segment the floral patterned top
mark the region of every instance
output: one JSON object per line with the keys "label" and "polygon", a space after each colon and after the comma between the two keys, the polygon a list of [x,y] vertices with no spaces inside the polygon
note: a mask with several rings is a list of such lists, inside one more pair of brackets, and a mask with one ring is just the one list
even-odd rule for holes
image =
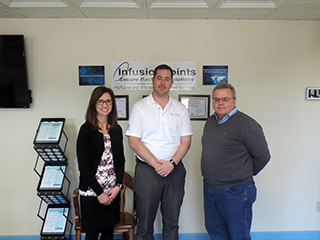
{"label": "floral patterned top", "polygon": [[[113,157],[111,149],[111,140],[109,134],[105,134],[103,135],[104,141],[104,151],[99,165],[96,173],[95,176],[98,182],[104,190],[104,192],[108,193],[111,189],[115,187],[116,183],[116,176],[115,172],[114,167]],[[89,187],[88,188],[86,192],[79,190],[79,194],[83,196],[95,197],[97,196],[95,192]]]}

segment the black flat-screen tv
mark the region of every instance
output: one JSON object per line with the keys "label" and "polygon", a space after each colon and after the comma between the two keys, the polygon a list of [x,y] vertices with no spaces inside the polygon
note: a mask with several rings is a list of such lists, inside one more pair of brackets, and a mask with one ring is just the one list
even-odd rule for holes
{"label": "black flat-screen tv", "polygon": [[24,36],[22,35],[0,35],[0,108],[29,108],[31,101],[31,92],[28,87],[28,83],[26,61],[25,53]]}

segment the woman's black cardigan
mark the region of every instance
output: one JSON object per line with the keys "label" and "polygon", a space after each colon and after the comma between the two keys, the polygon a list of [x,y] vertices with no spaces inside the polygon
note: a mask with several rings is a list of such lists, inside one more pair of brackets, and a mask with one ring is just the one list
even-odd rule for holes
{"label": "woman's black cardigan", "polygon": [[[95,175],[101,159],[104,149],[104,143],[103,134],[97,130],[92,129],[88,124],[84,123],[81,127],[79,131],[77,142],[77,155],[80,174],[79,187],[80,190],[85,191],[90,187],[98,196],[103,193],[103,189],[97,181]],[[119,124],[117,127],[109,130],[109,133],[111,141],[111,149],[113,157],[115,173],[116,173],[116,184],[120,183],[121,184],[123,180],[124,170],[124,166],[125,160],[123,148],[123,138],[122,129]]]}

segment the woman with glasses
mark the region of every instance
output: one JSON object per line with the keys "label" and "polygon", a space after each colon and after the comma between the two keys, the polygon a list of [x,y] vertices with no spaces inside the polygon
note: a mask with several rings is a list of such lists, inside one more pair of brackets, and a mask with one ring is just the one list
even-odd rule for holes
{"label": "woman with glasses", "polygon": [[79,187],[80,203],[82,219],[81,220],[82,228],[86,233],[86,240],[97,240],[101,233],[100,240],[109,240],[113,239],[113,226],[119,222],[119,212],[120,208],[119,203],[120,192],[124,173],[124,163],[125,161],[123,149],[123,138],[122,129],[117,122],[117,112],[114,94],[112,89],[101,86],[94,89],[90,98],[85,118],[85,122],[80,128],[77,140],[77,155],[80,174]]}

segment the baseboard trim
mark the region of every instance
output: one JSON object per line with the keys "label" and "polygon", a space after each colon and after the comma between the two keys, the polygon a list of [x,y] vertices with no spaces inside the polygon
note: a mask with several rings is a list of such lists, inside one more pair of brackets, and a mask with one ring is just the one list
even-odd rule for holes
{"label": "baseboard trim", "polygon": [[[292,231],[288,232],[251,232],[252,240],[268,240],[272,239],[283,240],[319,240],[320,238],[320,231]],[[210,240],[208,235],[205,233],[183,233],[179,234],[179,240]],[[40,236],[38,235],[36,236],[0,236],[0,240],[40,240]],[[161,234],[155,234],[155,240],[160,240],[162,239]],[[71,235],[71,240],[75,240],[75,235]],[[84,235],[82,235],[82,240],[84,240]],[[119,235],[114,236],[118,238],[119,238]]]}

